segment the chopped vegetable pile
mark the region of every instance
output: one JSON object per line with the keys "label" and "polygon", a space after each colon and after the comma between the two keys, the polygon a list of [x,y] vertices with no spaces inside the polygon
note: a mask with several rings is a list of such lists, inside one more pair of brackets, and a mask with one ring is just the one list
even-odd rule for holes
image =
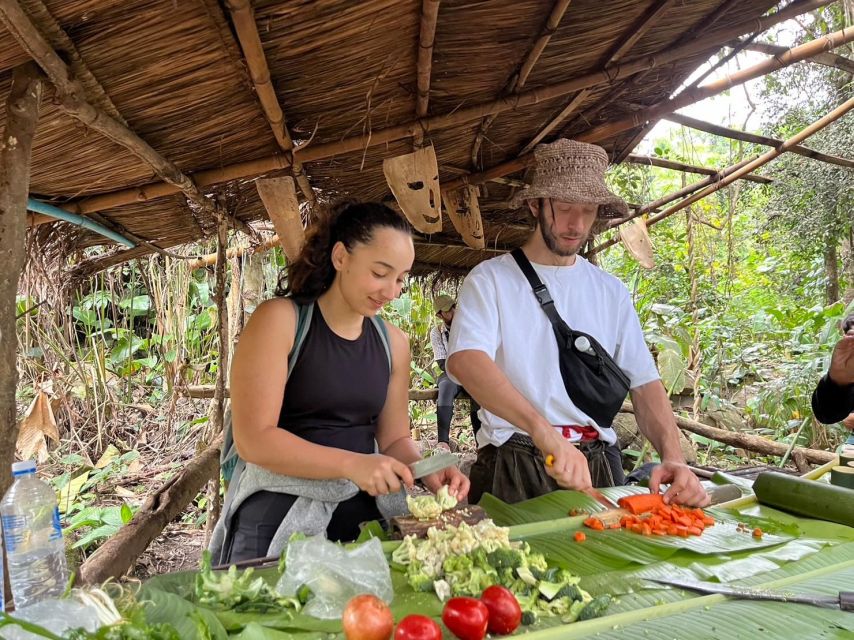
{"label": "chopped vegetable pile", "polygon": [[603,612],[611,599],[594,599],[577,585],[581,579],[563,568],[549,567],[543,555],[531,551],[527,543],[509,540],[509,529],[497,526],[490,520],[484,520],[472,526],[462,523],[457,527],[448,526],[443,529],[431,528],[426,539],[407,536],[392,555],[393,562],[404,566],[409,584],[417,591],[434,591],[443,602],[452,596],[479,597],[486,588],[497,584],[508,588],[516,597],[523,612],[523,624],[534,624],[541,615],[561,617],[563,623],[575,622],[590,607],[584,618],[595,617]]}
{"label": "chopped vegetable pile", "polygon": [[642,535],[673,535],[683,537],[700,536],[705,528],[715,525],[715,520],[700,509],[693,509],[665,503],[660,494],[643,494],[621,498],[617,504],[631,513],[620,518],[619,523],[607,524],[601,517],[591,516],[585,520],[584,524],[593,530],[616,529],[623,528]]}

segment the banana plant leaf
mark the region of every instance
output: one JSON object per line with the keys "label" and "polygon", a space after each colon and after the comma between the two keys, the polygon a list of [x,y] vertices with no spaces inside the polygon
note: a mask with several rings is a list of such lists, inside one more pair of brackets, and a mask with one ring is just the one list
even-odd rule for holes
{"label": "banana plant leaf", "polygon": [[[583,527],[584,516],[567,517],[571,509],[599,512],[605,508],[584,494],[562,491],[511,506],[487,495],[480,503],[497,523],[511,526],[511,537],[527,541],[533,549],[543,553],[551,564],[562,565],[581,577],[581,586],[593,595],[610,594],[616,597],[603,618],[563,626],[559,618],[542,618],[538,625],[521,629],[530,640],[580,637],[709,640],[715,639],[854,638],[854,614],[787,603],[736,601],[718,595],[704,596],[650,582],[650,578],[671,579],[678,578],[818,594],[833,594],[854,586],[854,528],[792,516],[770,508],[748,503],[736,509],[710,509],[718,523],[698,537],[680,538],[661,536],[646,537],[622,530],[593,531]],[[149,613],[150,622],[178,622],[187,633],[201,629],[199,620],[209,623],[209,637],[248,640],[310,640],[342,637],[339,621],[322,621],[300,615],[256,614],[203,610],[192,603],[194,571],[155,578],[146,583],[140,596],[156,604]],[[442,604],[431,594],[412,592],[400,570],[391,571],[395,595],[391,607],[396,621],[413,612],[439,618]],[[623,487],[605,490],[611,499],[647,490]],[[761,539],[736,530],[739,523],[765,531]],[[573,542],[573,533],[581,529],[588,535],[584,543]],[[258,572],[272,581],[277,577],[273,568]],[[383,546],[389,554],[398,543],[386,542]],[[161,590],[170,598],[149,594]]]}

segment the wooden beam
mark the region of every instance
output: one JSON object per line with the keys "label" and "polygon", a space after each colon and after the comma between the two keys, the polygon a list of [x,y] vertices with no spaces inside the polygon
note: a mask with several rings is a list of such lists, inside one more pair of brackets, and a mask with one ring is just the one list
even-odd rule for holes
{"label": "wooden beam", "polygon": [[[845,115],[854,108],[854,98],[851,98],[832,111],[785,141],[777,148],[771,150],[745,163],[722,179],[708,186],[645,221],[648,227],[659,222],[698,201],[752,172],[786,152],[790,152],[791,148]],[[616,238],[601,244],[591,250],[592,255],[618,242]],[[622,219],[619,224],[627,221]]]}
{"label": "wooden beam", "polygon": [[[835,53],[827,52],[818,55],[812,58],[811,62],[838,69],[850,74],[854,75],[854,60]],[[744,45],[745,49],[754,51],[770,55],[778,55],[786,51],[786,47],[784,46],[767,43],[761,43],[751,42]]]}
{"label": "wooden beam", "polygon": [[[556,0],[542,29],[539,36],[527,53],[518,72],[511,77],[502,91],[502,95],[518,94],[525,85],[530,74],[560,23],[572,0]],[[472,167],[478,167],[477,160],[485,135],[499,114],[494,114],[489,116],[482,122],[474,141],[471,153]]]}
{"label": "wooden beam", "polygon": [[[583,88],[604,84],[719,46],[748,31],[763,30],[810,10],[832,3],[835,0],[804,0],[794,3],[770,16],[734,24],[685,44],[568,80],[489,102],[460,108],[448,113],[425,118],[337,141],[308,146],[299,153],[303,162],[322,160],[403,139],[413,137],[418,129],[425,131],[439,130],[478,120],[487,115],[518,109],[560,96],[574,93]],[[148,200],[177,193],[181,189],[168,182],[160,182],[90,197],[64,204],[65,208],[76,213],[85,213]],[[289,168],[289,161],[281,153],[269,157],[247,161],[221,168],[202,171],[192,174],[196,185],[205,186],[246,178],[254,178],[272,171]],[[502,177],[508,174],[494,173],[492,177]],[[12,0],[0,0],[3,5]]]}
{"label": "wooden beam", "polygon": [[[611,65],[620,61],[646,32],[650,29],[671,6],[675,0],[659,0],[646,12],[620,37],[604,56],[599,66]],[[523,148],[520,153],[527,153],[552,131],[563,123],[571,115],[577,111],[591,93],[588,88],[577,93],[570,102],[562,109],[560,113],[543,126],[537,134]]]}
{"label": "wooden beam", "polygon": [[[416,119],[420,120],[426,116],[428,112],[432,65],[432,57],[440,0],[422,0],[421,16],[416,67],[416,86],[417,90],[416,103]],[[416,130],[414,137],[414,145],[419,148],[423,143],[423,130]]]}
{"label": "wooden beam", "polygon": [[[750,133],[710,123],[677,113],[664,115],[663,119],[714,135],[765,146],[776,148],[783,144],[783,140],[757,134]],[[823,153],[797,144],[790,152],[820,161],[849,168],[854,168],[854,161],[836,156]]]}
{"label": "wooden beam", "polygon": [[275,177],[273,178],[259,178],[256,183],[257,190],[277,233],[282,248],[289,261],[295,261],[300,252],[305,240],[305,233],[293,182],[290,177]]}
{"label": "wooden beam", "polygon": [[284,113],[271,80],[271,75],[258,30],[250,0],[227,0],[226,5],[229,11],[259,102],[277,143],[289,160],[292,172],[305,198],[313,207],[316,203],[316,197],[301,162],[296,159],[294,152],[295,146],[288,129]]}
{"label": "wooden beam", "polygon": [[161,155],[131,130],[104,111],[90,104],[81,85],[72,75],[70,69],[47,41],[38,28],[16,0],[0,0],[0,18],[18,43],[46,73],[55,90],[58,104],[67,113],[87,126],[128,150],[152,168],[156,174],[176,191],[183,192],[190,202],[208,213],[214,219],[226,214],[232,224],[252,236],[257,235],[244,222],[224,213],[200,191],[198,186],[175,165]]}
{"label": "wooden beam", "polygon": [[[25,261],[26,250],[27,202],[29,192],[32,145],[38,120],[42,86],[41,75],[34,64],[28,63],[13,70],[11,89],[6,102],[6,120],[0,147],[0,261],[3,265],[0,275],[0,377],[0,469],[8,470],[14,461],[18,431],[18,420],[16,404],[16,391],[18,383],[16,325],[16,297],[19,280]],[[11,473],[0,471],[0,495],[4,494],[11,483]]]}
{"label": "wooden beam", "polygon": [[[697,166],[675,161],[662,158],[631,154],[624,161],[630,163],[651,166],[685,172],[711,176],[719,174],[719,170],[715,169]],[[771,183],[773,180],[767,177],[752,175],[745,175],[744,179],[750,181],[765,184]]]}

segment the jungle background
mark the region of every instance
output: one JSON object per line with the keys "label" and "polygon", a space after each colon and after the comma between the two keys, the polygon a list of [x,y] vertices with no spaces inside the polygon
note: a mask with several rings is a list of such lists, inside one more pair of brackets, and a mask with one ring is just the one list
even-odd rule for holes
{"label": "jungle background", "polygon": [[[619,244],[599,256],[599,266],[620,278],[630,290],[674,407],[686,416],[729,430],[753,433],[779,442],[821,449],[835,448],[849,433],[842,425],[822,426],[811,417],[810,395],[839,336],[839,324],[854,297],[854,174],[851,170],[787,153],[761,171],[772,183],[737,182],[650,229],[657,266],[644,270]],[[230,343],[255,306],[272,295],[285,259],[279,249],[230,259],[225,285],[218,292],[213,266],[191,269],[188,262],[158,255],[116,266],[72,287],[41,276],[39,260],[32,257],[18,297],[20,458],[37,458],[42,474],[56,486],[70,546],[78,564],[130,519],[149,491],[161,485],[193,456],[210,425],[211,400],[186,397],[185,388],[214,382],[218,358],[217,295],[228,299]],[[720,114],[719,123],[786,139],[852,95],[852,74],[816,63],[787,68],[715,102],[722,109],[737,100],[741,107]],[[412,349],[412,388],[432,388],[437,374],[429,341],[433,296],[442,291],[454,294],[462,280],[438,276],[410,280],[403,295],[382,313],[409,335]],[[760,147],[679,127],[656,129],[644,145],[651,155],[705,167],[722,168],[763,151]],[[203,492],[138,561],[133,574],[142,577],[196,564],[203,540],[211,495]],[[650,202],[698,178],[666,169],[624,164],[611,170],[611,185],[630,202]],[[695,435],[688,435],[697,465],[723,469],[782,464],[779,458],[765,458]],[[808,140],[808,147],[849,158],[854,145],[854,118],[847,116]],[[797,24],[799,43],[852,22],[836,4]],[[410,402],[412,428],[428,452],[435,441],[435,403]],[[471,458],[474,447],[465,404],[458,403],[453,436],[462,455]],[[630,466],[652,458],[648,448],[640,437],[624,445]],[[184,255],[211,254],[212,243],[181,248]],[[851,45],[835,52],[851,57]]]}

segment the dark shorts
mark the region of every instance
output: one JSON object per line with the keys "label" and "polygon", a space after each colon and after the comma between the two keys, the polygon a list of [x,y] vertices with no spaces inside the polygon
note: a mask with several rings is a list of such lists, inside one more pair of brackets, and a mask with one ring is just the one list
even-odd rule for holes
{"label": "dark shorts", "polygon": [[[546,472],[543,456],[533,443],[530,437],[515,433],[505,444],[499,447],[488,445],[479,450],[477,459],[470,471],[471,486],[469,496],[469,503],[477,503],[484,493],[489,493],[508,503],[513,503],[544,495],[560,488]],[[600,440],[580,444],[579,449],[587,458],[594,487],[619,486],[625,484],[625,476],[622,467],[619,445],[608,445]]]}
{"label": "dark shorts", "polygon": [[[282,521],[297,498],[296,496],[266,491],[260,491],[247,498],[240,506],[232,518],[229,539],[226,543],[228,553],[224,563],[231,563],[258,558],[266,557],[270,543]],[[339,504],[335,510],[326,531],[327,538],[333,541],[350,542],[356,539],[360,532],[359,525],[363,522],[383,519],[377,508],[375,499],[363,491],[352,498]]]}

